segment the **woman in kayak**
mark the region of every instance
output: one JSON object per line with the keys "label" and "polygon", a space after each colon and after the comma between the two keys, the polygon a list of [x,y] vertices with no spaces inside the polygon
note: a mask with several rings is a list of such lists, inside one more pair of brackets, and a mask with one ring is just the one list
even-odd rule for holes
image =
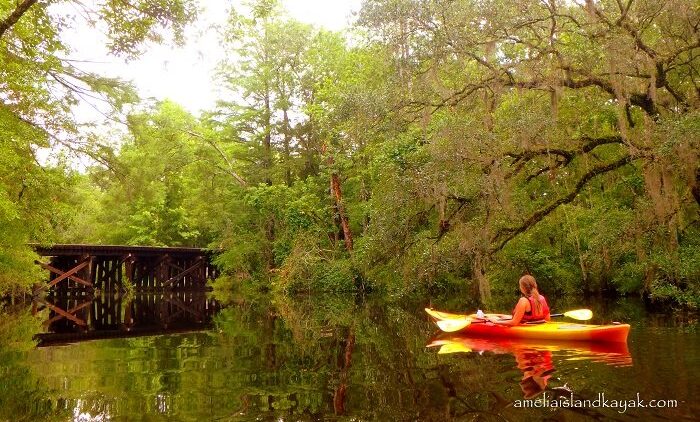
{"label": "woman in kayak", "polygon": [[550,311],[545,297],[540,294],[538,290],[536,281],[534,277],[530,275],[526,275],[520,278],[519,283],[520,290],[524,296],[520,298],[513,311],[512,318],[507,319],[489,318],[487,319],[494,324],[514,326],[525,322],[540,321],[550,321]]}

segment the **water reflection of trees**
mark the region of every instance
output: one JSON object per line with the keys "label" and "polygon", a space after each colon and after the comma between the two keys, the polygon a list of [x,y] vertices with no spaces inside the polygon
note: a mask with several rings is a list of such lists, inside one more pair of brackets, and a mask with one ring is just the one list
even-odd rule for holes
{"label": "water reflection of trees", "polygon": [[[489,391],[488,386],[492,369],[472,359],[447,363],[435,354],[425,353],[425,340],[432,331],[431,325],[416,313],[378,303],[359,304],[338,299],[330,302],[300,301],[278,303],[272,308],[249,309],[250,314],[236,312],[235,308],[226,309],[217,318],[217,326],[231,343],[231,347],[223,347],[235,356],[242,348],[259,357],[257,361],[249,360],[243,373],[257,373],[268,381],[263,389],[241,380],[229,388],[241,391],[239,415],[243,417],[257,414],[288,415],[345,416],[376,420],[441,420],[467,411],[471,414],[497,416],[509,401]],[[276,366],[272,373],[266,351],[271,349],[269,341],[274,344]]]}
{"label": "water reflection of trees", "polygon": [[41,325],[40,318],[34,317],[28,309],[0,309],[0,420],[13,421],[32,421],[43,420],[60,416],[61,412],[56,410],[49,397],[52,393],[46,384],[42,382],[40,372],[28,363],[27,355],[34,348],[36,343],[32,339],[33,334],[40,330]]}
{"label": "water reflection of trees", "polygon": [[[603,418],[614,414],[586,409],[575,415],[573,410],[548,411],[513,408],[513,400],[523,398],[522,384],[528,364],[513,355],[493,352],[441,355],[425,347],[434,327],[423,315],[420,306],[386,304],[380,301],[359,301],[336,298],[287,300],[270,303],[265,298],[239,299],[215,316],[213,329],[200,332],[82,342],[68,346],[32,349],[31,335],[39,322],[28,315],[34,326],[26,326],[24,356],[3,347],[3,391],[11,391],[0,402],[0,419],[39,419],[43,416],[90,414],[126,419],[187,420],[310,420],[345,419],[372,420],[540,420],[543,415],[562,419],[579,416]],[[566,384],[580,398],[593,398],[602,385],[622,398],[630,388],[642,388],[645,396],[665,398],[657,381],[659,364],[681,368],[685,363],[660,360],[661,352],[650,348],[643,357],[650,368],[614,368],[580,359],[580,355],[565,351],[552,352],[552,360],[556,369],[545,388],[554,395]],[[693,380],[681,374],[680,383],[692,390]],[[639,387],[625,386],[625,377],[645,384]],[[648,363],[651,358],[659,360],[655,366]]]}
{"label": "water reflection of trees", "polygon": [[[259,362],[249,361],[250,367],[246,369],[275,379],[266,388],[253,391],[244,381],[234,387],[247,388],[239,416],[266,415],[273,417],[308,414],[323,417],[342,414],[352,418],[375,420],[457,420],[476,418],[488,420],[540,420],[542,410],[513,408],[513,400],[533,396],[547,389],[554,395],[563,386],[575,388],[577,397],[590,398],[595,388],[610,382],[610,372],[604,365],[628,366],[632,363],[625,351],[597,350],[595,346],[585,348],[541,350],[523,348],[518,355],[491,353],[453,356],[426,353],[425,343],[434,330],[417,309],[374,302],[358,304],[351,300],[319,301],[305,299],[276,303],[272,306],[260,304],[247,308],[255,317],[229,309],[220,315],[216,325],[226,333],[236,333],[240,340],[247,339],[252,343],[237,342],[237,346],[270,350],[263,342],[275,342],[277,370],[271,373],[261,352]],[[598,416],[606,414],[590,409],[549,412],[562,417],[575,415]],[[554,372],[554,359],[559,360],[563,371]],[[537,384],[537,391],[528,388],[530,380]],[[548,384],[552,375],[557,378]],[[261,327],[266,333],[259,335]]]}

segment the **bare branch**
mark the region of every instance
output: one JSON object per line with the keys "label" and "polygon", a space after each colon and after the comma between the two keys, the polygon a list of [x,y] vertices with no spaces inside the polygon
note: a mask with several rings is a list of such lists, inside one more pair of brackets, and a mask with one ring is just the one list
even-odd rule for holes
{"label": "bare branch", "polygon": [[677,57],[686,52],[696,49],[700,48],[700,38],[695,43],[687,45],[681,48],[672,53],[662,61],[662,63],[668,65],[672,63]]}
{"label": "bare branch", "polygon": [[226,155],[216,143],[208,139],[202,135],[192,131],[187,131],[188,134],[203,140],[213,147],[225,162],[228,168],[221,170],[225,170],[227,174],[231,176],[242,186],[247,186],[247,182],[236,172],[233,169],[233,164]]}
{"label": "bare branch", "polygon": [[18,22],[18,21],[27,11],[31,6],[35,4],[38,0],[24,0],[23,2],[18,4],[14,11],[6,18],[0,23],[0,37],[1,39],[5,32]]}
{"label": "bare branch", "polygon": [[[522,152],[509,152],[504,156],[516,159],[510,164],[522,166],[526,161],[538,156],[545,156],[554,155],[562,157],[564,166],[572,161],[577,155],[590,152],[599,146],[610,144],[621,144],[625,141],[619,136],[610,136],[597,138],[583,137],[577,140],[584,143],[580,148],[569,150],[554,148],[544,148],[527,150]],[[518,168],[513,173],[517,172]]]}
{"label": "bare branch", "polygon": [[644,43],[638,30],[632,26],[626,17],[627,13],[622,13],[619,19],[612,23],[599,7],[598,8],[592,0],[586,0],[586,7],[590,8],[596,15],[610,27],[616,26],[621,28],[628,32],[628,33],[634,40],[636,46],[650,57],[655,60],[658,58],[658,53]]}

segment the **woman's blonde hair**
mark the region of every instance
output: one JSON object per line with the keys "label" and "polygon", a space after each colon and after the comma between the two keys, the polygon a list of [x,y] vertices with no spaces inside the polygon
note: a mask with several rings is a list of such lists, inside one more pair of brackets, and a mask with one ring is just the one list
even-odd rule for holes
{"label": "woman's blonde hair", "polygon": [[535,309],[532,310],[533,315],[539,315],[542,311],[542,305],[540,301],[540,296],[535,278],[531,275],[527,274],[520,278],[519,283],[521,290],[525,292],[526,296],[532,297],[534,300],[534,305]]}

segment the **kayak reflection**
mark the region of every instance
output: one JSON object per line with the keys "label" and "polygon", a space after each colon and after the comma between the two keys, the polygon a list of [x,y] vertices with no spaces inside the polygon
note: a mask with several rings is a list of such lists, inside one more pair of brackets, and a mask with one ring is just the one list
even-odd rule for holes
{"label": "kayak reflection", "polygon": [[489,338],[470,337],[459,333],[442,333],[432,339],[426,347],[438,347],[438,354],[463,353],[476,352],[481,353],[486,351],[497,354],[512,354],[515,358],[517,368],[522,371],[523,376],[520,382],[520,386],[526,399],[534,397],[545,390],[548,380],[555,371],[553,360],[553,352],[561,352],[565,360],[586,360],[614,366],[632,366],[632,358],[627,347],[626,343],[604,343],[551,341],[547,342],[521,339]]}

